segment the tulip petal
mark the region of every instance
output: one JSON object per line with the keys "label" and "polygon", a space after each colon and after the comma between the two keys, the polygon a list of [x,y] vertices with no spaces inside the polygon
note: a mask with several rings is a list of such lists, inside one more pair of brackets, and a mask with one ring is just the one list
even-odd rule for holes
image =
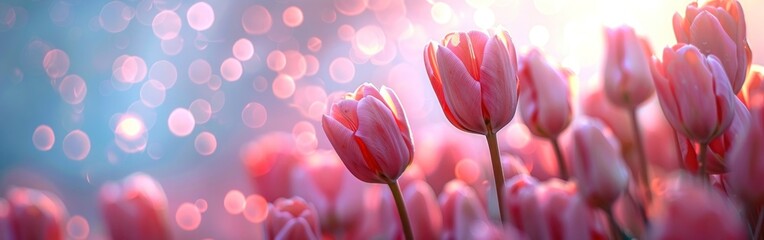
{"label": "tulip petal", "polygon": [[443,82],[444,97],[449,108],[453,111],[455,118],[459,124],[464,127],[467,131],[480,134],[486,133],[486,128],[481,109],[481,96],[479,83],[472,78],[465,67],[459,60],[456,55],[449,50],[444,48],[439,48],[436,54],[440,67],[439,69]]}
{"label": "tulip petal", "polygon": [[409,124],[406,117],[404,109],[399,100],[395,92],[391,89],[385,86],[383,86],[380,91],[383,99],[382,100],[386,103],[385,105],[391,110],[396,121],[401,134],[406,142],[410,152],[414,152],[413,146],[413,142],[411,130],[409,128]]}
{"label": "tulip petal", "polygon": [[322,119],[322,126],[327,137],[341,159],[349,171],[356,177],[362,181],[370,183],[384,183],[381,179],[373,173],[367,165],[363,155],[355,139],[354,133],[334,118],[324,115]]}
{"label": "tulip petal", "polygon": [[284,226],[277,234],[274,239],[278,240],[295,239],[318,240],[318,236],[313,233],[310,226],[305,219],[301,218],[295,218],[288,221]]}
{"label": "tulip petal", "polygon": [[687,36],[687,32],[684,25],[685,24],[685,20],[679,13],[675,13],[672,20],[673,20],[673,28],[677,42],[684,43],[688,42],[689,41],[689,37]]}
{"label": "tulip petal", "polygon": [[426,46],[424,54],[425,66],[430,81],[439,103],[445,116],[450,123],[457,128],[463,131],[469,131],[462,126],[455,116],[451,109],[449,108],[444,96],[443,89],[443,85],[439,70],[440,68],[437,59],[436,52],[439,47],[436,43],[432,42]]}
{"label": "tulip petal", "polygon": [[339,101],[333,105],[329,115],[333,119],[349,130],[354,131],[358,129],[358,118],[356,110],[358,102],[354,100],[349,99],[345,99]]}
{"label": "tulip petal", "polygon": [[706,55],[712,54],[716,56],[722,61],[726,74],[729,78],[730,83],[737,91],[742,88],[743,78],[736,82],[735,76],[738,72],[737,68],[738,64],[744,64],[738,62],[736,45],[732,38],[725,31],[720,22],[714,15],[704,11],[696,17],[691,26],[691,30],[690,43],[696,46]]}
{"label": "tulip petal", "polygon": [[[510,58],[516,58],[514,48],[507,33],[493,36],[486,44],[484,57],[482,61],[480,85],[484,118],[490,121],[492,131],[495,133],[509,123],[514,116],[518,100],[517,89],[518,85],[517,76],[517,65],[512,65]],[[505,42],[510,44],[505,46]]]}
{"label": "tulip petal", "polygon": [[[364,145],[368,154],[366,159],[368,162],[375,161],[381,172],[384,176],[390,180],[396,180],[403,172],[407,166],[411,163],[412,157],[396,123],[391,111],[379,99],[367,97],[360,101],[358,105],[359,127],[356,135]],[[373,159],[367,159],[370,155]],[[371,166],[374,163],[366,163]]]}
{"label": "tulip petal", "polygon": [[735,104],[737,100],[734,96],[729,82],[721,64],[715,56],[712,55],[707,57],[707,62],[714,77],[713,87],[716,101],[714,106],[717,107],[715,119],[717,124],[717,131],[709,138],[711,139],[716,137],[728,129],[731,124],[735,114]]}

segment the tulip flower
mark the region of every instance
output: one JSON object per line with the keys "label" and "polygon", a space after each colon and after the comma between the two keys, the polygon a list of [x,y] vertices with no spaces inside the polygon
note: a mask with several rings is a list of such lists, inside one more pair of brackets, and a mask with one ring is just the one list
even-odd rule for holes
{"label": "tulip flower", "polygon": [[753,105],[755,101],[760,102],[764,102],[764,66],[758,65],[753,65],[748,75],[742,90],[741,91],[742,99],[747,106]]}
{"label": "tulip flower", "polygon": [[267,232],[270,239],[282,240],[287,239],[300,239],[317,240],[321,238],[321,234],[318,219],[317,212],[313,206],[297,196],[289,199],[279,198],[272,204],[268,204]]}
{"label": "tulip flower", "polygon": [[158,239],[170,239],[171,234],[167,220],[167,199],[161,185],[149,176],[142,173],[137,173],[127,177],[120,183],[107,183],[101,188],[100,195],[100,203],[102,212],[112,239],[119,240]]}
{"label": "tulip flower", "polygon": [[[65,222],[68,217],[66,209],[63,204],[56,196],[49,192],[26,188],[13,187],[7,191],[7,220],[9,233],[0,233],[0,237],[6,234],[12,239],[31,239],[62,240],[66,237],[64,230]],[[0,216],[1,221],[3,216]]]}
{"label": "tulip flower", "polygon": [[274,201],[279,198],[284,198],[292,196],[290,173],[297,166],[301,165],[303,156],[299,155],[295,148],[295,142],[289,133],[275,132],[266,134],[247,144],[241,149],[240,156],[257,193],[262,196],[268,201]]}
{"label": "tulip flower", "polygon": [[691,45],[678,44],[672,47],[665,47],[663,55],[663,63],[654,62],[652,70],[659,99],[665,116],[674,129],[691,140],[699,143],[701,151],[698,158],[700,165],[700,176],[704,178],[706,165],[705,161],[706,147],[710,141],[723,133],[730,125],[734,116],[734,96],[727,77],[719,60],[715,55],[704,56],[699,49]]}
{"label": "tulip flower", "polygon": [[646,155],[643,145],[637,111],[638,106],[649,98],[655,92],[650,68],[652,53],[649,45],[645,39],[638,37],[632,28],[627,26],[624,26],[606,30],[607,54],[605,65],[604,80],[604,88],[609,100],[616,105],[628,110],[634,135],[638,159],[641,184],[645,187],[648,198],[653,198],[648,181],[649,176]]}
{"label": "tulip flower", "polygon": [[439,197],[440,207],[443,214],[443,226],[444,234],[447,239],[471,239],[475,237],[471,230],[474,226],[488,221],[488,217],[477,196],[473,189],[469,187],[463,182],[459,180],[453,180],[447,184],[444,190]]}
{"label": "tulip flower", "polygon": [[523,121],[534,135],[548,139],[552,144],[556,154],[560,175],[563,179],[567,180],[569,174],[566,165],[558,140],[559,134],[568,127],[573,116],[568,83],[572,73],[566,70],[551,64],[538,49],[533,49],[522,59],[520,73],[520,102],[523,107],[520,110]]}
{"label": "tulip flower", "polygon": [[368,83],[358,87],[355,93],[347,95],[344,99],[334,103],[328,115],[324,115],[322,119],[322,126],[330,142],[345,165],[352,174],[362,181],[370,183],[380,183],[387,184],[393,193],[407,239],[411,239],[413,235],[410,226],[399,184],[397,180],[406,168],[411,164],[413,156],[413,147],[412,136],[404,110],[396,95],[391,89],[383,86],[380,90]]}
{"label": "tulip flower", "polygon": [[684,18],[678,13],[674,13],[673,22],[674,32],[678,43],[695,44],[704,55],[714,55],[718,57],[732,89],[736,94],[740,91],[746,79],[746,75],[752,64],[752,53],[747,42],[745,17],[739,1],[735,0],[712,0],[699,7],[697,2],[691,2],[686,8]]}
{"label": "tulip flower", "polygon": [[764,103],[759,103],[752,106],[751,113],[751,120],[748,125],[744,127],[737,139],[738,141],[732,148],[728,154],[729,158],[729,182],[734,192],[743,200],[747,203],[754,206],[762,206],[764,203],[764,185],[760,184],[764,181],[764,147],[764,113]]}
{"label": "tulip flower", "polygon": [[598,122],[591,120],[583,120],[581,123],[576,125],[574,129],[573,166],[573,174],[577,182],[579,192],[590,205],[609,211],[613,203],[626,189],[628,183],[629,177],[627,169],[619,153],[618,147],[614,146],[615,140],[609,139],[602,133],[606,130]]}
{"label": "tulip flower", "polygon": [[652,219],[646,239],[747,239],[744,226],[734,205],[723,197],[715,190],[705,187],[694,179],[674,177],[670,179],[660,204],[664,206],[664,210]]}
{"label": "tulip flower", "polygon": [[437,239],[442,231],[443,221],[442,213],[434,192],[428,184],[422,181],[416,181],[411,183],[405,188],[403,193],[406,204],[410,207],[411,211],[410,217],[414,235],[416,239]]}

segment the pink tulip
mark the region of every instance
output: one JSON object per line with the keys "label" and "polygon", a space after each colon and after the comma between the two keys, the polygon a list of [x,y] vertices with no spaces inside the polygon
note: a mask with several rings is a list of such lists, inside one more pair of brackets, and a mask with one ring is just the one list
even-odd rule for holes
{"label": "pink tulip", "polygon": [[329,140],[339,156],[351,173],[362,181],[370,183],[388,183],[399,178],[408,165],[412,163],[413,151],[413,145],[411,132],[403,108],[394,92],[385,86],[379,90],[372,85],[367,83],[358,87],[354,94],[350,94],[344,99],[333,104],[330,113],[322,118],[322,126]]}
{"label": "pink tulip", "polygon": [[605,29],[606,35],[607,51],[605,66],[604,81],[605,91],[610,101],[621,107],[629,109],[634,109],[646,100],[654,93],[654,89],[650,72],[650,60],[652,56],[649,44],[644,39],[637,36],[632,28],[628,26],[617,27],[619,28]]}
{"label": "pink tulip", "polygon": [[716,190],[708,188],[693,178],[685,177],[683,178],[674,178],[669,181],[660,205],[664,205],[664,211],[660,214],[651,219],[646,239],[747,239],[745,228],[738,213],[731,203],[719,194]]}
{"label": "pink tulip", "polygon": [[739,142],[733,146],[729,153],[729,182],[733,190],[742,200],[755,206],[761,206],[764,202],[764,169],[764,101],[752,106],[750,124],[744,127],[737,139]]}
{"label": "pink tulip", "polygon": [[692,141],[707,143],[721,134],[730,126],[734,115],[734,95],[719,59],[711,54],[705,58],[697,47],[690,45],[679,44],[672,47],[665,47],[662,64],[655,61],[653,69],[654,80],[661,105],[664,113],[672,127]]}
{"label": "pink tulip", "polygon": [[320,151],[306,158],[305,164],[299,165],[292,170],[291,179],[291,187],[295,196],[299,196],[314,205],[320,219],[322,232],[352,231],[357,225],[363,211],[363,195],[358,193],[364,191],[365,185],[353,176],[343,165],[334,151]]}
{"label": "pink tulip", "polygon": [[453,125],[463,131],[485,135],[490,132],[495,134],[513,118],[517,104],[517,92],[518,86],[516,70],[517,64],[514,46],[508,32],[501,31],[491,36],[484,32],[472,31],[466,33],[462,32],[447,34],[441,44],[432,42],[426,46],[424,53],[425,67],[435,93],[446,117]]}
{"label": "pink tulip", "polygon": [[598,89],[598,90],[583,94],[582,112],[586,115],[597,119],[606,125],[618,139],[622,146],[630,146],[635,145],[632,124],[629,114],[626,110],[619,107],[609,100],[605,92]]}
{"label": "pink tulip", "polygon": [[474,232],[473,229],[480,226],[488,221],[488,217],[484,209],[480,203],[473,189],[457,179],[448,183],[439,198],[440,205],[443,215],[443,233],[445,239],[474,239],[477,232]]}
{"label": "pink tulip", "polygon": [[[709,144],[707,148],[708,153],[706,156],[706,169],[709,174],[720,174],[728,172],[727,165],[727,155],[729,151],[737,142],[737,136],[741,135],[745,130],[745,126],[749,124],[750,120],[750,113],[744,104],[738,99],[734,99],[735,105],[735,116],[729,128],[721,135],[713,139]],[[690,140],[678,134],[679,147],[679,151],[684,160],[685,168],[694,172],[698,170],[698,165],[697,156],[700,146],[691,142]]]}
{"label": "pink tulip", "polygon": [[599,122],[592,120],[585,120],[574,127],[574,141],[572,162],[573,164],[573,175],[577,182],[579,192],[590,205],[606,210],[610,209],[611,205],[625,190],[627,186],[629,178],[628,171],[619,152],[618,147],[614,145],[616,140],[610,139],[603,135],[604,129]]}
{"label": "pink tulip", "polygon": [[[7,192],[7,196],[6,214],[9,232],[4,233],[0,233],[0,239],[6,234],[8,234],[9,239],[37,239],[54,240],[65,239],[64,227],[68,218],[66,209],[62,203],[56,196],[51,193],[34,189],[13,187]],[[0,217],[0,223],[3,223],[1,215]],[[1,225],[0,230],[4,230]]]}
{"label": "pink tulip", "polygon": [[299,197],[294,197],[289,199],[279,198],[272,204],[268,204],[267,228],[267,232],[270,239],[282,240],[287,239],[303,239],[316,240],[320,239],[321,235],[318,219],[317,212],[313,206]]}
{"label": "pink tulip", "polygon": [[167,220],[167,200],[161,185],[148,175],[141,173],[137,173],[127,177],[120,183],[107,183],[102,186],[100,193],[100,204],[111,238],[117,240],[158,239],[170,239],[171,234]]}
{"label": "pink tulip", "polygon": [[754,65],[749,72],[745,83],[743,87],[741,92],[742,98],[744,102],[748,106],[750,106],[757,102],[761,103],[764,102],[764,66],[758,65]]}
{"label": "pink tulip", "polygon": [[697,2],[693,2],[687,5],[684,18],[677,12],[673,18],[673,27],[677,42],[696,45],[704,55],[714,55],[718,57],[732,89],[736,93],[740,91],[752,62],[752,53],[746,39],[746,24],[742,7],[737,0],[712,0],[699,7]]}
{"label": "pink tulip", "polygon": [[[405,202],[409,210],[409,214],[415,239],[438,239],[442,230],[443,224],[443,220],[440,207],[436,198],[435,194],[429,185],[422,181],[417,181],[410,184],[405,188],[403,193]],[[395,224],[395,226],[400,226],[399,224]]]}
{"label": "pink tulip", "polygon": [[534,135],[549,139],[554,139],[568,126],[572,118],[572,109],[568,84],[568,80],[570,76],[570,72],[552,64],[542,54],[538,49],[532,49],[522,60],[519,75],[521,85],[519,95],[520,103],[522,107],[520,111],[523,121]]}
{"label": "pink tulip", "polygon": [[432,187],[436,194],[439,194],[447,183],[456,178],[455,170],[458,163],[464,159],[478,159],[478,146],[474,144],[480,141],[465,141],[464,138],[473,137],[479,139],[477,135],[471,136],[462,134],[461,132],[446,124],[437,123],[439,124],[432,124],[422,128],[418,128],[419,133],[415,151],[417,153],[413,161],[413,165],[418,166],[425,175],[427,181]]}
{"label": "pink tulip", "polygon": [[241,149],[240,156],[257,193],[262,196],[268,201],[274,201],[279,198],[283,198],[292,196],[291,181],[290,176],[291,170],[301,164],[303,156],[298,153],[295,147],[295,142],[290,134],[281,132],[275,132],[266,134],[247,144]]}

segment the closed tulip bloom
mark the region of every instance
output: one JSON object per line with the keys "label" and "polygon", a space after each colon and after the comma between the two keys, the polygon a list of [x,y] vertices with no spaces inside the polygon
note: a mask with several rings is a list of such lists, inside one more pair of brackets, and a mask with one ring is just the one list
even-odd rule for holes
{"label": "closed tulip bloom", "polygon": [[728,155],[730,160],[729,165],[730,170],[729,175],[729,182],[734,192],[742,199],[755,206],[759,206],[764,203],[764,172],[764,139],[764,101],[753,106],[751,110],[751,120],[749,125],[745,127],[738,137],[739,142],[734,146]]}
{"label": "closed tulip bloom", "polygon": [[704,56],[699,49],[691,45],[678,44],[673,47],[665,47],[663,54],[663,63],[654,63],[653,73],[656,88],[663,112],[673,128],[691,140],[696,142],[707,143],[721,134],[730,126],[734,116],[734,96],[726,74],[718,58],[712,55]]}
{"label": "closed tulip bloom", "polygon": [[287,239],[300,239],[317,240],[321,238],[321,234],[319,226],[317,212],[313,206],[297,196],[289,199],[280,198],[268,206],[267,228],[267,232],[270,239],[282,240]]}
{"label": "closed tulip bloom", "polygon": [[616,146],[612,146],[617,143],[612,139],[608,139],[603,133],[605,130],[600,123],[593,120],[584,120],[574,127],[573,138],[574,138],[572,164],[573,166],[573,175],[577,182],[579,192],[590,205],[604,209],[609,209],[612,204],[621,194],[626,189],[629,178],[628,171]]}
{"label": "closed tulip bloom", "polygon": [[694,178],[686,177],[674,177],[668,181],[664,196],[659,204],[663,206],[663,211],[651,219],[646,239],[666,240],[671,239],[747,239],[746,229],[743,224],[737,211],[731,203],[714,189],[708,188]]}
{"label": "closed tulip bloom", "polygon": [[747,76],[747,79],[741,91],[742,98],[744,102],[747,106],[751,106],[754,101],[764,102],[764,66],[758,65],[754,65]]}
{"label": "closed tulip bloom", "polygon": [[752,62],[752,53],[746,38],[746,24],[742,7],[738,0],[712,0],[706,2],[703,6],[699,7],[697,2],[689,3],[686,9],[684,18],[677,12],[673,18],[673,27],[677,42],[696,45],[703,54],[718,56],[731,86],[736,94],[740,91]]}
{"label": "closed tulip bloom", "polygon": [[508,124],[514,116],[517,104],[517,62],[514,46],[508,32],[500,31],[494,35],[490,35],[484,32],[472,31],[468,32],[449,33],[440,44],[433,42],[427,45],[424,52],[425,67],[434,91],[446,117],[454,126],[464,131],[485,135],[490,132],[495,133]]}
{"label": "closed tulip bloom", "polygon": [[633,109],[646,100],[654,93],[654,88],[650,71],[650,63],[652,55],[650,47],[644,39],[637,36],[632,28],[628,26],[623,26],[618,28],[606,29],[606,38],[607,50],[604,77],[604,81],[605,91],[610,101],[621,107]]}
{"label": "closed tulip bloom", "polygon": [[323,116],[322,125],[326,135],[342,161],[352,174],[362,181],[370,183],[388,183],[399,178],[407,166],[411,164],[413,155],[413,145],[411,132],[404,110],[393,90],[383,86],[380,91],[369,83],[360,85],[353,94],[348,94],[346,98],[333,104],[329,114]]}
{"label": "closed tulip bloom", "polygon": [[437,239],[442,231],[443,223],[443,219],[440,207],[437,199],[431,187],[423,181],[414,181],[405,188],[403,193],[406,204],[411,210],[410,213],[411,222],[414,233],[415,239]]}
{"label": "closed tulip bloom", "polygon": [[520,110],[521,116],[531,132],[535,135],[549,139],[556,138],[569,124],[572,118],[572,110],[568,82],[571,72],[554,65],[546,59],[544,55],[537,49],[533,49],[522,59],[519,77],[521,86],[519,99],[522,106]]}
{"label": "closed tulip bloom", "polygon": [[[7,216],[7,221],[9,225],[9,235],[10,239],[29,239],[60,240],[65,239],[64,225],[67,218],[67,210],[59,199],[51,193],[34,189],[13,187],[9,190],[6,195],[8,203]],[[1,238],[7,233],[0,233]]]}
{"label": "closed tulip bloom", "polygon": [[489,220],[485,210],[481,204],[479,199],[473,189],[469,187],[459,180],[455,180],[448,183],[439,198],[440,206],[442,210],[443,216],[444,239],[474,239],[477,233],[472,231],[474,227],[479,226]]}
{"label": "closed tulip bloom", "polygon": [[112,239],[119,240],[160,239],[170,239],[171,235],[167,220],[167,199],[161,185],[149,176],[142,173],[137,173],[127,177],[120,183],[107,183],[101,188],[100,195],[100,203],[105,221]]}
{"label": "closed tulip bloom", "polygon": [[257,139],[248,143],[241,148],[240,155],[248,175],[258,194],[263,196],[267,201],[272,202],[279,198],[284,198],[292,196],[292,191],[290,175],[293,169],[301,165],[304,157],[298,153],[295,147],[295,142],[290,134],[282,132],[273,132],[261,136]]}

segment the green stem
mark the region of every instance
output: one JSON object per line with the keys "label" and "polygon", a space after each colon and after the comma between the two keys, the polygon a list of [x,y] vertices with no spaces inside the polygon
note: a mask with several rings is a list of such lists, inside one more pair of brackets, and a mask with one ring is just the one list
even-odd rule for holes
{"label": "green stem", "polygon": [[503,201],[504,177],[500,156],[496,134],[490,129],[489,125],[489,130],[486,137],[488,143],[491,156],[491,160],[496,190],[498,205],[499,214],[502,224],[506,223],[505,213]]}
{"label": "green stem", "polygon": [[632,123],[632,128],[634,136],[639,159],[638,159],[640,167],[641,168],[639,172],[642,180],[642,184],[644,185],[648,202],[652,202],[652,193],[651,186],[649,182],[649,170],[643,145],[641,133],[639,123],[637,117],[637,113],[635,107],[630,111],[630,115]]}
{"label": "green stem", "polygon": [[406,240],[412,240],[414,239],[409,217],[407,211],[403,198],[399,185],[396,179],[387,183],[393,195],[398,210],[399,216],[401,220],[402,227]]}
{"label": "green stem", "polygon": [[553,146],[555,153],[559,170],[559,174],[561,178],[562,179],[567,181],[569,179],[569,175],[565,161],[557,138],[554,138],[550,140]]}
{"label": "green stem", "polygon": [[698,161],[700,165],[699,174],[699,176],[704,183],[708,183],[709,180],[707,174],[706,170],[707,172],[706,164],[707,166],[706,158],[708,143],[706,142],[701,142],[700,145],[700,153],[698,156]]}

